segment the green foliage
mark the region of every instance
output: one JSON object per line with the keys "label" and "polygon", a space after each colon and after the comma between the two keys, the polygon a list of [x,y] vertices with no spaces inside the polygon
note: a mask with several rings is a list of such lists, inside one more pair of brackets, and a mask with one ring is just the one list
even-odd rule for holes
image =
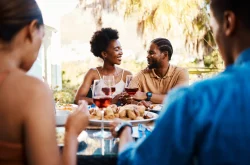
{"label": "green foliage", "polygon": [[218,51],[214,51],[210,54],[202,57],[204,57],[204,65],[209,68],[223,68],[223,61],[221,57],[222,56],[220,56]]}
{"label": "green foliage", "polygon": [[79,86],[77,85],[73,85],[72,86],[71,81],[70,79],[66,79],[65,77],[66,71],[63,70],[62,73],[62,88],[61,90],[57,89],[60,87],[55,87],[57,88],[53,89],[53,94],[55,102],[60,103],[72,104],[74,103],[74,99],[77,87]]}

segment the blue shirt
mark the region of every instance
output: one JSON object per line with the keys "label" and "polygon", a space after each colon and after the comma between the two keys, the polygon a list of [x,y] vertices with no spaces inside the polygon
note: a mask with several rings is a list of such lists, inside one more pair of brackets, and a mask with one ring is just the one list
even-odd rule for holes
{"label": "blue shirt", "polygon": [[123,165],[188,165],[192,164],[207,165],[250,165],[250,49],[247,49],[239,56],[235,64],[228,66],[224,72],[213,78],[194,84],[189,87],[175,89],[171,91],[165,101],[163,109],[156,123],[155,128],[149,136],[141,141],[134,143],[129,143],[119,155],[118,164]]}

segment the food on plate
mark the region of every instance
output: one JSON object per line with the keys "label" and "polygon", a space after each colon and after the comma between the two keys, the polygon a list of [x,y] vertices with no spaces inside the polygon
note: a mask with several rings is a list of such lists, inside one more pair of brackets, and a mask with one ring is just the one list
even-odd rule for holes
{"label": "food on plate", "polygon": [[140,114],[140,116],[143,116],[146,109],[146,107],[142,105],[136,105],[139,107],[137,108]]}
{"label": "food on plate", "polygon": [[105,111],[104,110],[104,115],[106,119],[114,119],[115,117],[113,109],[111,107],[107,107]]}
{"label": "food on plate", "polygon": [[100,110],[98,109],[91,109],[89,110],[90,116],[91,119],[100,120],[102,119],[102,115]]}
{"label": "food on plate", "polygon": [[159,110],[159,112],[162,108],[162,104],[153,104],[151,109],[155,110]]}
{"label": "food on plate", "polygon": [[153,107],[151,102],[149,101],[142,101],[137,104],[143,106],[148,109],[152,109],[152,107]]}
{"label": "food on plate", "polygon": [[145,119],[141,116],[138,116],[138,118],[137,116],[135,120],[143,120]]}
{"label": "food on plate", "polygon": [[155,110],[160,111],[162,108],[162,104],[152,104],[151,102],[147,101],[142,101],[137,104],[143,106],[148,110]]}
{"label": "food on plate", "polygon": [[58,132],[57,130],[56,134],[57,144],[61,144],[59,145],[64,144],[64,132]]}
{"label": "food on plate", "polygon": [[60,104],[62,105],[57,104],[56,107],[57,110],[65,110],[72,111],[76,109],[77,107],[77,105],[73,104]]}
{"label": "food on plate", "polygon": [[145,115],[144,113],[144,118],[146,119],[150,119],[153,118],[153,115],[150,113],[146,113]]}
{"label": "food on plate", "polygon": [[137,116],[136,115],[134,111],[135,110],[127,110],[127,115],[131,120],[135,120]]}
{"label": "food on plate", "polygon": [[120,107],[118,111],[119,115],[119,118],[123,118],[126,117],[126,109],[122,107]]}
{"label": "food on plate", "polygon": [[[150,119],[154,117],[153,115],[147,115],[147,113],[145,111],[146,107],[142,105],[138,105],[130,104],[124,106],[118,107],[117,106],[112,104],[105,109],[104,110],[104,120],[112,120],[115,118],[119,118],[123,120],[139,120]],[[102,119],[101,114],[101,110],[99,109],[91,109],[89,110],[90,114],[90,119],[96,120],[100,120]]]}

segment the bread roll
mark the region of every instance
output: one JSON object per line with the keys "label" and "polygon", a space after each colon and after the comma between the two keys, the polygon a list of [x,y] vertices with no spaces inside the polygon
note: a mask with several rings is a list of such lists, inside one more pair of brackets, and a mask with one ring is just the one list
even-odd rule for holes
{"label": "bread roll", "polygon": [[128,116],[131,120],[135,120],[137,116],[136,115],[134,111],[135,110],[127,110],[127,114]]}
{"label": "bread roll", "polygon": [[117,113],[118,108],[117,105],[113,104],[107,107],[112,109],[114,113]]}
{"label": "bread roll", "polygon": [[101,110],[97,109],[95,111],[97,118],[98,116],[101,120],[102,117],[102,113]]}
{"label": "bread roll", "polygon": [[146,107],[142,105],[137,105],[137,108],[140,114],[140,116],[143,116],[145,111]]}
{"label": "bread roll", "polygon": [[140,113],[138,109],[136,108],[135,110],[134,108],[134,112],[137,117],[140,116]]}
{"label": "bread roll", "polygon": [[118,113],[120,118],[122,118],[126,117],[126,109],[123,107],[120,108]]}
{"label": "bread roll", "polygon": [[106,108],[105,112],[105,116],[103,116],[107,119],[114,119],[115,118],[114,113],[111,107],[107,107],[109,108]]}
{"label": "bread roll", "polygon": [[114,114],[115,118],[119,118],[119,114],[117,113]]}
{"label": "bread roll", "polygon": [[90,119],[95,120],[101,120],[101,117],[100,116],[92,115],[91,113],[90,118]]}
{"label": "bread roll", "polygon": [[143,120],[145,119],[141,116],[138,116],[138,118],[137,116],[135,120]]}

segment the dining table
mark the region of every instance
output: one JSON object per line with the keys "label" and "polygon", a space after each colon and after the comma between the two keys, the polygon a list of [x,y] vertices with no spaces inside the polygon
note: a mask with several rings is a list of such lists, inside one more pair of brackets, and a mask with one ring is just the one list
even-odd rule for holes
{"label": "dining table", "polygon": [[[111,136],[107,138],[97,138],[93,136],[93,133],[100,131],[100,126],[93,125],[89,125],[86,130],[82,131],[78,138],[79,144],[78,142],[77,163],[79,165],[116,165],[117,163],[118,151],[119,142],[119,138],[115,138]],[[132,135],[136,141],[137,140],[143,138],[150,134],[153,128],[154,124],[154,122],[150,122],[146,124],[133,125],[133,133]],[[65,130],[63,126],[57,126],[56,129],[57,134],[62,134],[60,135],[64,136],[64,132]],[[63,144],[58,143],[58,146],[62,152],[63,149]],[[109,127],[105,125],[105,131],[109,131]],[[142,132],[141,127],[145,128]]]}
{"label": "dining table", "polygon": [[[101,123],[104,123],[104,131],[109,131],[109,127],[110,121],[108,120],[100,120],[90,119],[89,125],[86,129],[82,131],[78,137],[78,142],[77,163],[79,165],[117,165],[119,142],[119,138],[115,138],[111,136],[107,138],[99,138],[92,135],[101,130]],[[144,115],[150,113],[152,118],[147,119],[147,118],[143,119],[133,120],[128,120],[133,126],[133,132],[132,136],[134,139],[136,141],[144,138],[150,134],[154,128],[154,122],[161,110],[162,106],[161,103],[153,106],[154,107],[146,111],[145,111]],[[58,120],[56,129],[58,146],[62,152],[63,148],[65,130],[64,125],[65,121],[60,123]],[[59,112],[66,110],[63,109]],[[60,115],[58,117],[60,120]]]}

